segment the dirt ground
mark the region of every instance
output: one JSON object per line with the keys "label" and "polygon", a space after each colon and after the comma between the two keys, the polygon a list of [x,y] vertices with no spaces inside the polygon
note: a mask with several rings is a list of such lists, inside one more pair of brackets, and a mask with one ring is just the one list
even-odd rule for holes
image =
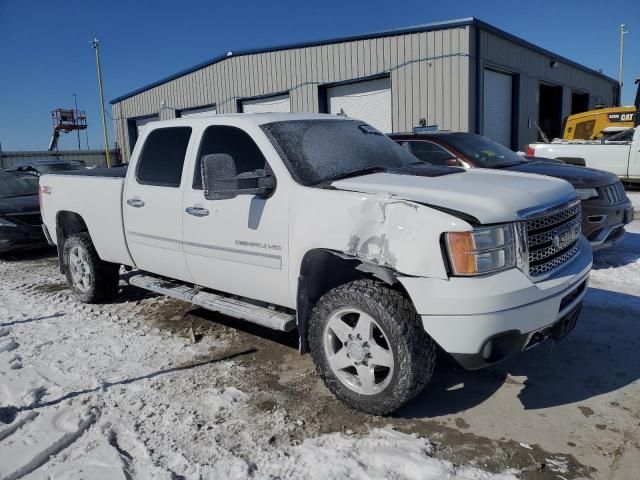
{"label": "dirt ground", "polygon": [[[282,409],[298,427],[271,434],[268,442],[272,444],[297,444],[310,437],[332,432],[365,433],[372,428],[390,426],[400,431],[428,437],[435,447],[437,457],[459,464],[472,464],[494,473],[516,467],[522,479],[631,479],[640,476],[640,266],[640,227],[636,221],[624,243],[605,254],[597,255],[590,288],[576,330],[562,342],[549,342],[501,365],[477,372],[465,372],[443,356],[432,380],[422,394],[392,417],[375,417],[350,410],[330,395],[316,374],[310,357],[297,352],[297,333],[282,334],[125,286],[119,296],[120,311],[135,307],[135,317],[141,327],[166,335],[190,338],[194,334],[197,343],[207,338],[222,343],[241,353],[235,359],[238,373],[225,378],[225,385],[235,387],[248,394],[253,408],[266,415]],[[50,251],[15,256],[7,260],[25,271],[55,270],[55,258]],[[45,301],[49,297],[68,293],[63,277],[52,276],[30,287],[33,297]],[[200,358],[194,358],[176,367],[188,369],[197,366]]]}

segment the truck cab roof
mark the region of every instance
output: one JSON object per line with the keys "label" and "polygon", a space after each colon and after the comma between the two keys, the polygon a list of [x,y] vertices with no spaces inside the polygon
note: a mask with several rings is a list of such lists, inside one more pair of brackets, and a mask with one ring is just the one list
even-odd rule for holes
{"label": "truck cab roof", "polygon": [[155,128],[169,127],[176,125],[204,125],[227,124],[231,121],[235,124],[246,124],[261,125],[281,121],[316,120],[320,119],[325,120],[355,120],[351,118],[338,115],[328,114],[300,113],[270,112],[268,113],[248,113],[218,114],[205,117],[199,117],[179,118],[167,120],[160,120],[148,123]]}

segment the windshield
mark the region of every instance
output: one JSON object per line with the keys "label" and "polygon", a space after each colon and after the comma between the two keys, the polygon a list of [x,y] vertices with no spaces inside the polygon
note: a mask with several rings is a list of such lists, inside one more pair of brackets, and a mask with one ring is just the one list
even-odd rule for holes
{"label": "windshield", "polygon": [[498,168],[510,165],[520,164],[527,162],[523,158],[511,150],[485,137],[474,134],[451,134],[441,138],[447,143],[467,157],[479,167],[490,168]]}
{"label": "windshield", "polygon": [[30,195],[38,195],[38,178],[33,176],[13,175],[2,175],[0,178],[0,198],[7,198]]}
{"label": "windshield", "polygon": [[326,119],[298,120],[275,122],[261,126],[283,159],[295,180],[304,185],[314,185],[322,182],[383,170],[403,167],[422,162],[382,133],[362,121]]}

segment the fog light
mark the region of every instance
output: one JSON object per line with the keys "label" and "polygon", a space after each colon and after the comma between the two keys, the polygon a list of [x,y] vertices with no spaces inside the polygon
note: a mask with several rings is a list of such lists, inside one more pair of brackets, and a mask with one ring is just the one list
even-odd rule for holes
{"label": "fog light", "polygon": [[493,341],[491,338],[484,346],[482,350],[482,356],[485,360],[489,360],[493,352]]}

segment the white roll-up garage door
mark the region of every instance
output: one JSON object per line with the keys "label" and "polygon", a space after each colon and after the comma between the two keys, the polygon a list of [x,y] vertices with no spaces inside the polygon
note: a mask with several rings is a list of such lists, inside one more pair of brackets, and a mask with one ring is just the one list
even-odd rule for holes
{"label": "white roll-up garage door", "polygon": [[214,115],[217,113],[215,104],[212,106],[201,107],[182,110],[180,112],[180,117],[183,118],[204,117]]}
{"label": "white roll-up garage door", "polygon": [[512,107],[512,76],[486,69],[484,70],[483,135],[511,149]]}
{"label": "white roll-up garage door", "polygon": [[327,88],[327,111],[332,114],[343,113],[349,117],[362,120],[385,133],[392,132],[391,82],[389,77],[378,79],[339,85]]}
{"label": "white roll-up garage door", "polygon": [[291,112],[290,103],[290,98],[288,94],[274,96],[258,99],[246,100],[242,101],[242,113],[256,113],[279,112]]}
{"label": "white roll-up garage door", "polygon": [[137,133],[138,137],[139,137],[142,131],[143,126],[150,122],[157,121],[158,121],[160,116],[156,115],[154,116],[146,117],[138,119],[135,120],[136,127],[137,129]]}

